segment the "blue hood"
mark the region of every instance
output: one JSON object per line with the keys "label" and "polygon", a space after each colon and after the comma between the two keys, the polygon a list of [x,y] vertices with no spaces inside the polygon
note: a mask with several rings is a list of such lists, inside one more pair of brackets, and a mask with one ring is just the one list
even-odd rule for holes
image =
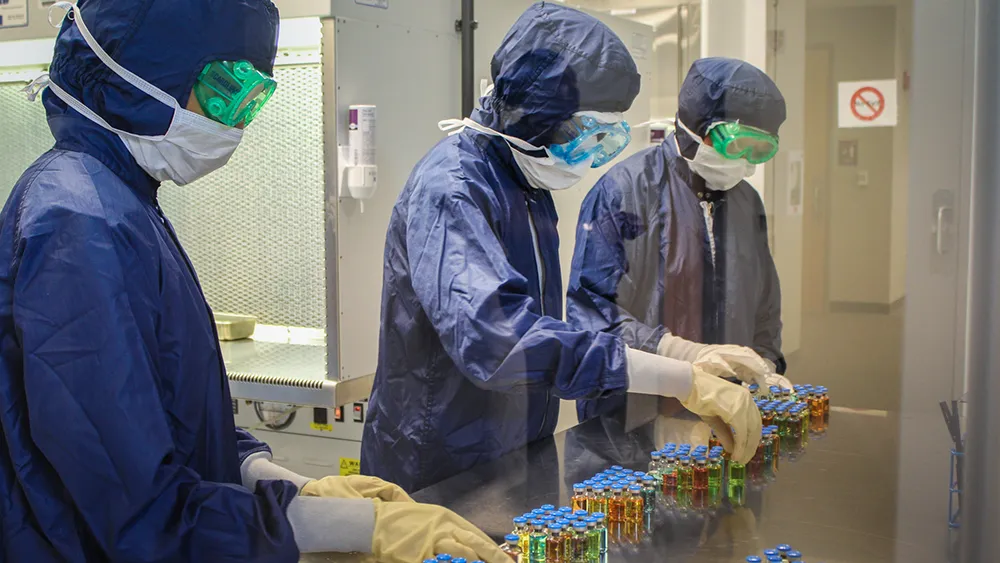
{"label": "blue hood", "polygon": [[[182,106],[186,104],[198,73],[207,63],[218,60],[248,60],[260,70],[271,73],[277,49],[278,11],[270,0],[78,0],[85,24],[107,53],[121,65],[174,97]],[[173,114],[171,109],[127,83],[101,62],[84,40],[75,24],[67,17],[63,22],[56,44],[50,75],[53,81],[117,128],[142,135],[157,135],[166,132]],[[139,168],[115,134],[103,130],[67,106],[47,90],[43,98],[52,131],[60,148],[87,153],[101,161],[130,185],[149,184],[152,180]]]}
{"label": "blue hood", "polygon": [[640,75],[627,48],[613,31],[594,17],[574,9],[552,3],[540,2],[531,6],[514,24],[493,56],[491,72],[495,88],[491,96],[481,100],[483,108],[472,115],[475,120],[495,130],[524,140],[537,146],[548,146],[556,129],[578,111],[624,112],[629,109],[639,91]]}
{"label": "blue hood", "polygon": [[[681,122],[701,137],[705,136],[710,125],[720,121],[736,121],[777,134],[780,126],[786,120],[786,108],[785,101],[776,84],[761,70],[747,62],[728,58],[704,58],[694,62],[680,90],[678,116]],[[684,134],[677,139],[687,139]]]}

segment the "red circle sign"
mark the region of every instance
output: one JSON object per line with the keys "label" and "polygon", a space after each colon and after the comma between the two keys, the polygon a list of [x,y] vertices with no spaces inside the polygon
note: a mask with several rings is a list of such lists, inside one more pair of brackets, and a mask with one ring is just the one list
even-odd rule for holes
{"label": "red circle sign", "polygon": [[885,109],[885,99],[883,94],[876,88],[869,86],[865,86],[856,91],[851,98],[850,104],[853,115],[860,120],[865,121],[872,121],[881,116]]}

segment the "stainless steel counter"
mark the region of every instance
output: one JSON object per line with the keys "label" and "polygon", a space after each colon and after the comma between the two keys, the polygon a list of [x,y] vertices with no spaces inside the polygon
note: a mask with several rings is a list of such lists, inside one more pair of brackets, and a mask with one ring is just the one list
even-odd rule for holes
{"label": "stainless steel counter", "polygon": [[[786,542],[804,555],[803,560],[812,563],[942,562],[949,559],[949,539],[945,513],[923,533],[907,530],[908,541],[897,540],[897,453],[899,419],[886,414],[833,412],[826,435],[812,439],[798,460],[784,460],[774,482],[749,486],[743,507],[725,498],[718,507],[702,510],[659,510],[651,529],[638,543],[619,543],[609,551],[609,562],[743,562],[745,557]],[[460,514],[498,540],[510,530],[512,518],[543,504],[567,505],[572,484],[616,464],[636,470],[646,470],[650,452],[669,441],[707,440],[707,426],[676,409],[668,408],[668,412],[628,430],[619,419],[593,420],[414,494],[415,500],[445,505]],[[918,494],[947,495],[946,483]]]}

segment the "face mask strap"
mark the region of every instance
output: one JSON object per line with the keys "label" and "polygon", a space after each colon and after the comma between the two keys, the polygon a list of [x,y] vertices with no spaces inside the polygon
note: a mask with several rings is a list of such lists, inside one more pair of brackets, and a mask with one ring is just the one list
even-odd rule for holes
{"label": "face mask strap", "polygon": [[55,4],[49,8],[49,20],[52,24],[52,10],[56,8],[66,9],[67,14],[73,14],[72,19],[88,45],[104,64],[122,78],[140,90],[164,104],[171,107],[178,107],[178,102],[171,96],[120,65],[109,56],[90,32],[83,20],[79,7],[74,3],[63,1]]}

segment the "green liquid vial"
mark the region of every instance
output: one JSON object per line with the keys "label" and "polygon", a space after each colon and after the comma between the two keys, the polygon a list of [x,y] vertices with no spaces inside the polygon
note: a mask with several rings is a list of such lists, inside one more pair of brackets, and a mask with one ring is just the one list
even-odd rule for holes
{"label": "green liquid vial", "polygon": [[547,535],[544,530],[542,522],[535,520],[532,524],[533,529],[529,541],[529,563],[545,563],[546,559],[546,551]]}
{"label": "green liquid vial", "polygon": [[656,508],[657,493],[659,489],[653,477],[647,475],[647,477],[643,479],[643,484],[642,495],[645,513],[649,514],[654,512]]}
{"label": "green liquid vial", "polygon": [[742,486],[745,482],[746,470],[745,465],[734,461],[730,462],[729,481],[730,485],[737,485]]}
{"label": "green liquid vial", "polygon": [[681,464],[677,471],[677,490],[688,491],[693,489],[693,470],[691,466],[691,462],[690,457],[684,455],[681,459]]}
{"label": "green liquid vial", "polygon": [[708,473],[708,485],[710,489],[713,488],[717,489],[721,487],[722,481],[722,466],[720,458],[714,456],[709,460]]}
{"label": "green liquid vial", "polygon": [[587,523],[578,521],[574,526],[574,536],[572,542],[572,557],[571,561],[574,563],[587,563],[588,550],[589,546],[588,528]]}
{"label": "green liquid vial", "polygon": [[596,513],[593,517],[597,519],[596,529],[600,538],[600,554],[603,555],[607,553],[608,547],[608,531],[606,526],[605,515],[604,513]]}

